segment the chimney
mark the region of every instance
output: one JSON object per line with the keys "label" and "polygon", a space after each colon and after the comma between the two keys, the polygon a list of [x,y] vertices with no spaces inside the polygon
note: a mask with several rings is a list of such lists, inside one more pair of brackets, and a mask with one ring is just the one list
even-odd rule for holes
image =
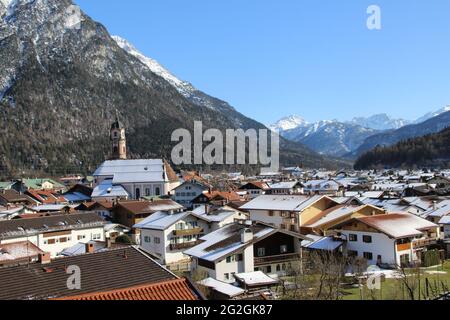
{"label": "chimney", "polygon": [[111,238],[107,238],[106,241],[106,248],[111,248],[112,246],[112,242]]}
{"label": "chimney", "polygon": [[437,201],[433,201],[433,210],[436,210],[437,208]]}
{"label": "chimney", "polygon": [[50,253],[45,252],[43,253],[39,253],[38,256],[38,262],[42,264],[47,264],[51,263],[51,257]]}
{"label": "chimney", "polygon": [[209,209],[208,204],[205,203],[205,214],[208,214],[209,213]]}
{"label": "chimney", "polygon": [[241,243],[245,244],[253,240],[253,234],[252,230],[248,228],[245,228],[241,230]]}
{"label": "chimney", "polygon": [[94,244],[92,243],[86,243],[86,253],[89,254],[94,253]]}

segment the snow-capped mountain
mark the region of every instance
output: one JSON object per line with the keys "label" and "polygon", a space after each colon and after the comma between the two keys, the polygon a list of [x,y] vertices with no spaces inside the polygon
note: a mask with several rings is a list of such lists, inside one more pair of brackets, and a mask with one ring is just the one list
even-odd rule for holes
{"label": "snow-capped mountain", "polygon": [[269,125],[268,126],[271,130],[278,133],[283,132],[289,130],[295,129],[299,127],[303,127],[308,125],[309,124],[305,119],[301,117],[296,115],[291,115],[293,116],[286,117],[281,119],[277,122],[275,124]]}
{"label": "snow-capped mountain", "polygon": [[363,127],[381,131],[386,130],[398,129],[406,125],[410,124],[410,121],[402,119],[396,119],[392,118],[386,114],[382,113],[384,114],[379,114],[368,117],[356,117],[347,123],[358,125]]}
{"label": "snow-capped mountain", "polygon": [[438,116],[446,112],[450,111],[450,105],[449,105],[445,107],[440,109],[437,111],[428,113],[422,117],[413,122],[415,123],[413,124],[418,124],[426,121],[430,119]]}
{"label": "snow-capped mountain", "polygon": [[367,128],[357,125],[347,123],[343,123],[336,120],[330,121],[326,120],[313,123],[307,123],[306,121],[301,125],[297,126],[296,128],[280,132],[281,135],[290,140],[302,143],[306,145],[315,151],[325,155],[335,156],[339,157],[347,154],[361,145],[367,137],[374,135],[377,131],[373,129]]}
{"label": "snow-capped mountain", "polygon": [[[158,64],[141,56],[129,45],[126,51],[112,38],[106,28],[85,14],[70,0],[0,0],[0,113],[0,176],[17,176],[18,172],[46,172],[51,168],[56,168],[58,174],[77,172],[88,173],[109,155],[110,144],[108,136],[111,122],[118,112],[127,129],[130,157],[170,157],[173,145],[171,133],[180,128],[192,129],[194,121],[203,121],[204,128],[231,129],[265,129],[264,125],[241,114],[225,102],[208,95],[179,80]],[[307,166],[334,166],[334,160],[328,160],[300,144],[280,139],[280,161],[286,165],[303,164]]]}
{"label": "snow-capped mountain", "polygon": [[174,75],[155,60],[146,56],[128,41],[118,36],[112,36],[119,46],[130,54],[137,58],[147,66],[154,73],[162,77],[178,90],[182,94],[186,97],[192,96],[197,90],[188,82],[181,80]]}

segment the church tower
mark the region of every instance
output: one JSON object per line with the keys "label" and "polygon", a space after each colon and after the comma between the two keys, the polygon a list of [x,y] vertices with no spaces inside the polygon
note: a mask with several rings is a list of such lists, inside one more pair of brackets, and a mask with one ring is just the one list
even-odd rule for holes
{"label": "church tower", "polygon": [[125,133],[125,129],[119,119],[118,115],[117,113],[115,122],[112,124],[110,132],[110,138],[112,145],[111,160],[123,160],[127,159],[126,138]]}

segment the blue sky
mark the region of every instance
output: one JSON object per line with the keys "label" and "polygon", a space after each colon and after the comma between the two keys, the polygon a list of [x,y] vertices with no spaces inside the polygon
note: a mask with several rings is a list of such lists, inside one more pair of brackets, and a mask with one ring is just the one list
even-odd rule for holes
{"label": "blue sky", "polygon": [[[242,113],[264,123],[271,123],[286,115],[298,114],[310,121],[325,119],[344,120],[384,112],[396,117],[412,119],[450,104],[450,0],[371,0],[213,0],[131,0],[127,1],[107,0],[76,0],[82,9],[93,18],[106,26],[111,33],[126,38],[145,54],[157,60],[180,78],[188,81],[204,92],[227,101]],[[372,32],[366,28],[367,7],[372,4],[380,5],[382,16],[382,30]]]}

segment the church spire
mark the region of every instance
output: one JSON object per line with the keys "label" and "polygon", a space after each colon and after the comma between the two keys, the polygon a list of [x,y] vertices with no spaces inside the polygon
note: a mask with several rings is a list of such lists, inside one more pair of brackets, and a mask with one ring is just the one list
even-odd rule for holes
{"label": "church spire", "polygon": [[127,159],[126,138],[125,129],[119,118],[119,114],[116,109],[116,118],[111,127],[110,134],[110,138],[112,146],[111,156],[111,160],[122,160]]}

